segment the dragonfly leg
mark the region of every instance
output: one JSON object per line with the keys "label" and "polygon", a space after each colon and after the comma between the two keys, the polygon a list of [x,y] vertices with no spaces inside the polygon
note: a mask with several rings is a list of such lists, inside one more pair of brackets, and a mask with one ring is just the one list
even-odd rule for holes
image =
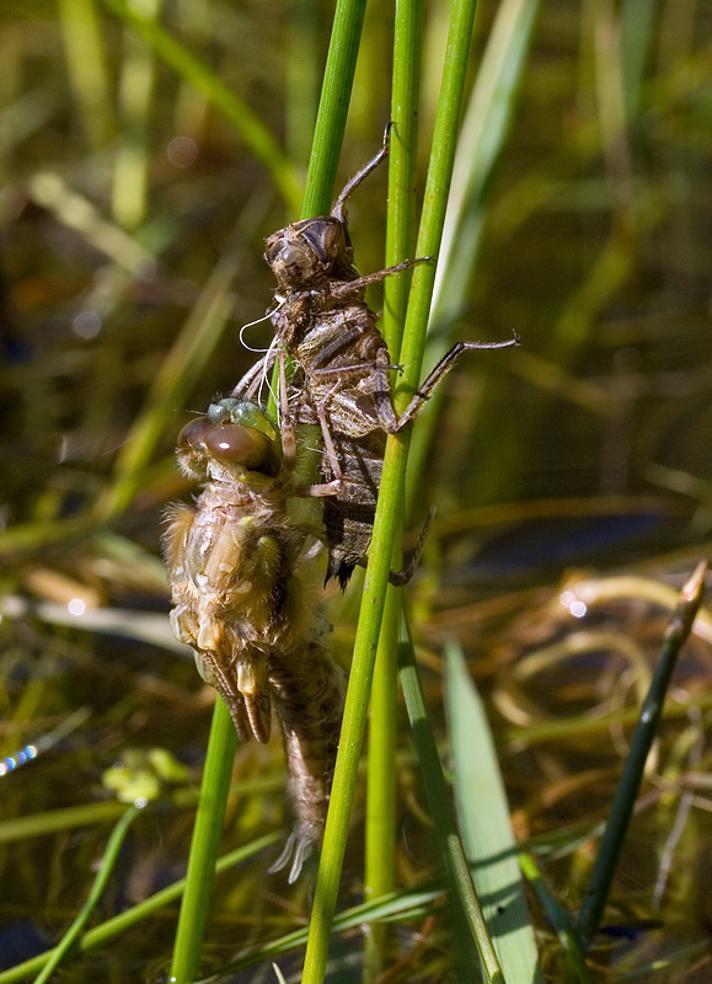
{"label": "dragonfly leg", "polygon": [[398,571],[392,571],[388,574],[390,583],[396,586],[404,586],[411,580],[419,563],[427,536],[433,519],[435,514],[435,508],[431,507],[419,534],[415,548],[406,566],[402,569]]}
{"label": "dragonfly leg", "polygon": [[455,344],[445,355],[426,378],[412,398],[410,402],[398,419],[396,431],[401,430],[410,423],[417,415],[438,384],[453,367],[461,354],[465,351],[487,349],[499,349],[519,346],[518,334],[514,333],[512,338],[506,341],[498,342],[477,342],[461,341]]}
{"label": "dragonfly leg", "polygon": [[349,281],[341,281],[325,286],[324,291],[330,298],[343,299],[359,292],[369,285],[381,282],[389,277],[404,271],[418,264],[432,262],[433,257],[427,256],[411,259],[406,259],[395,265],[359,277]]}
{"label": "dragonfly leg", "polygon": [[364,165],[360,169],[353,177],[349,179],[336,200],[331,214],[341,222],[345,222],[344,209],[346,201],[354,191],[363,181],[388,155],[392,123],[389,122],[385,129],[382,145],[378,152]]}

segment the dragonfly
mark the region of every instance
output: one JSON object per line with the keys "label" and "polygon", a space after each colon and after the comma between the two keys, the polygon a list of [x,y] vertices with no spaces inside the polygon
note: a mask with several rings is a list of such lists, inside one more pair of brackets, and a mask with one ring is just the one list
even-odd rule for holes
{"label": "dragonfly", "polygon": [[330,485],[298,486],[295,478],[296,436],[287,407],[283,410],[280,430],[257,404],[228,397],[216,401],[183,428],[177,440],[177,457],[182,473],[202,486],[194,505],[176,504],[167,510],[164,549],[172,598],[171,622],[178,638],[193,649],[199,676],[216,690],[226,704],[240,740],[269,741],[271,730],[271,708],[274,703],[282,733],[296,825],[272,871],[289,866],[289,883],[296,880],[308,855],[322,838],[344,700],[343,672],[330,656],[328,642],[330,627],[318,608],[319,579],[313,574],[310,553],[311,530],[291,517],[288,500],[296,496],[320,497],[334,493]]}
{"label": "dragonfly", "polygon": [[[435,388],[465,351],[507,348],[518,344],[516,333],[510,340],[490,342],[460,341],[451,348],[428,375],[400,416],[394,408],[391,375],[394,365],[378,325],[378,316],[364,301],[365,288],[424,262],[433,262],[431,257],[409,259],[361,277],[354,265],[354,251],[347,223],[345,204],[352,193],[388,155],[388,128],[381,149],[345,184],[329,214],[301,220],[274,232],[265,241],[265,258],[277,281],[271,318],[276,340],[263,360],[243,377],[232,395],[252,395],[271,360],[289,358],[293,371],[288,399],[298,424],[319,424],[323,441],[322,477],[338,491],[324,501],[323,517],[328,555],[326,581],[334,577],[344,589],[356,565],[364,566],[370,542],[387,435],[396,434],[413,422]],[[404,572],[391,572],[391,581],[402,584],[412,572],[412,565]]]}

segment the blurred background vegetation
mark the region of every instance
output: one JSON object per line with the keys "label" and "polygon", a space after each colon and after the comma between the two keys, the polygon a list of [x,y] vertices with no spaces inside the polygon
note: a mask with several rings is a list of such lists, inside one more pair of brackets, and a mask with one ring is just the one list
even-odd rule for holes
{"label": "blurred background vegetation", "polygon": [[[100,779],[128,746],[164,746],[198,774],[211,702],[166,624],[167,594],[158,548],[162,508],[190,491],[175,469],[172,444],[186,417],[232,386],[257,357],[238,342],[239,327],[264,315],[274,286],[262,257],[262,238],[297,214],[333,8],[317,0],[233,5],[219,0],[133,0],[127,12],[119,0],[3,0],[0,16],[0,340],[2,346],[0,747],[6,756],[52,732],[78,707],[87,712],[35,762],[0,777],[1,967],[43,950],[71,916],[116,810]],[[604,816],[625,744],[625,706],[639,694],[661,635],[670,586],[708,550],[712,520],[710,272],[712,5],[706,0],[563,0],[541,6],[503,151],[479,192],[473,267],[465,297],[433,323],[465,337],[494,341],[519,331],[521,349],[469,356],[449,381],[434,439],[422,449],[418,501],[439,508],[412,599],[431,708],[440,715],[440,647],[447,636],[459,638],[490,704],[519,835],[530,838]],[[674,722],[665,733],[614,902],[619,928],[594,954],[600,980],[645,968],[645,980],[706,981],[710,965],[701,944],[712,920],[703,847],[709,832],[705,690],[712,651],[705,621],[676,680]],[[210,959],[218,966],[240,946],[293,929],[305,912],[307,886],[286,895],[262,856],[239,877],[224,877],[213,913]],[[389,115],[391,13],[374,3],[367,15],[340,172],[343,180],[373,153]],[[104,916],[182,875],[192,814],[166,795],[165,810],[136,824]],[[281,751],[274,746],[239,748],[235,775],[249,785],[231,800],[228,847],[279,826],[284,805]],[[160,980],[167,966],[175,912],[168,909],[125,940],[64,970],[65,980]],[[403,738],[401,884],[418,885],[434,871],[429,824],[408,742]],[[454,980],[440,924],[429,911],[400,928],[393,980]],[[358,267],[365,273],[384,263],[385,171],[360,188],[349,209]],[[447,20],[447,3],[427,3],[421,128],[430,135]],[[549,863],[549,876],[569,904],[575,905],[591,858],[586,844]],[[347,663],[358,585],[327,600],[338,654]],[[359,980],[357,936],[341,943],[333,981]],[[500,5],[480,0],[473,79]],[[95,810],[33,830],[9,822],[75,806]],[[359,900],[360,840],[355,835],[343,902]],[[589,608],[577,609],[560,586],[563,577],[592,586]],[[244,340],[260,349],[271,337],[265,324],[249,329]],[[651,962],[678,949],[683,957],[655,972]],[[647,920],[668,930],[637,934]],[[548,722],[571,721],[552,738]],[[576,732],[577,714],[597,724]]]}

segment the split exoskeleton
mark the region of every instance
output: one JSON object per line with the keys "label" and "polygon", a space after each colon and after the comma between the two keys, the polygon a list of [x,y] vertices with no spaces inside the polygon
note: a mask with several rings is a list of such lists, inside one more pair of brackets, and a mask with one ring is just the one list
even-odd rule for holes
{"label": "split exoskeleton", "polygon": [[[409,260],[361,277],[353,265],[353,251],[344,211],[347,197],[388,154],[388,130],[381,150],[346,184],[329,215],[302,220],[277,231],[266,239],[265,258],[277,278],[276,304],[271,315],[279,359],[288,356],[294,371],[288,399],[297,424],[320,424],[323,440],[322,477],[328,482],[338,482],[338,492],[324,501],[325,537],[329,553],[327,577],[336,577],[344,588],[356,564],[364,564],[371,536],[387,435],[396,433],[412,422],[434,389],[462,352],[471,349],[502,348],[517,344],[516,336],[504,343],[458,342],[436,365],[400,416],[394,410],[390,373],[394,366],[377,324],[377,316],[364,301],[365,288],[431,258]],[[233,391],[235,395],[254,393],[259,378],[253,368]]]}

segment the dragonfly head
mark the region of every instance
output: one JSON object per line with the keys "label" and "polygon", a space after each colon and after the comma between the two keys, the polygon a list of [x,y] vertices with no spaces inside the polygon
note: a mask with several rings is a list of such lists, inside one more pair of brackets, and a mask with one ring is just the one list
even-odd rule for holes
{"label": "dragonfly head", "polygon": [[180,432],[177,443],[177,454],[181,469],[188,477],[198,480],[210,478],[248,483],[258,476],[273,478],[278,474],[281,466],[281,446],[277,429],[261,408],[254,404],[231,398],[225,398],[210,405],[206,414],[193,419]]}
{"label": "dragonfly head", "polygon": [[273,272],[281,289],[298,289],[320,284],[331,277],[341,279],[351,267],[353,252],[345,223],[334,216],[320,216],[295,223],[275,232],[266,239],[265,259]]}

